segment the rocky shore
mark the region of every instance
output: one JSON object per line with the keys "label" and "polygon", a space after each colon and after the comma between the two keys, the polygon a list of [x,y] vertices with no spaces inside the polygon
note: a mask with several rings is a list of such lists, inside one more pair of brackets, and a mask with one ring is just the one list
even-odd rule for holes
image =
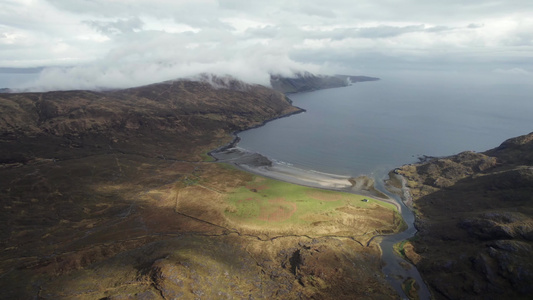
{"label": "rocky shore", "polygon": [[416,214],[416,226],[419,233],[405,245],[404,253],[418,268],[431,288],[436,299],[526,299],[532,294],[533,270],[533,261],[530,254],[533,249],[533,133],[507,140],[498,147],[483,153],[465,152],[448,157],[432,158],[418,164],[406,165],[393,172],[404,177],[413,199],[412,206]]}

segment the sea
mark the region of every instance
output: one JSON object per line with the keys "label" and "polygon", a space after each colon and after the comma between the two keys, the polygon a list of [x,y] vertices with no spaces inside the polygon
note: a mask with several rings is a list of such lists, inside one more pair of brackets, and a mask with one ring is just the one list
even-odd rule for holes
{"label": "sea", "polygon": [[249,151],[261,153],[272,160],[299,168],[334,174],[352,176],[365,175],[380,178],[396,167],[415,162],[425,156],[446,156],[469,150],[480,152],[496,147],[509,138],[533,132],[533,83],[525,78],[510,78],[501,74],[489,76],[465,76],[460,74],[428,75],[417,76],[397,74],[383,77],[378,81],[356,83],[350,86],[288,95],[294,105],[303,108],[306,112],[269,122],[264,126],[239,133],[239,147]]}

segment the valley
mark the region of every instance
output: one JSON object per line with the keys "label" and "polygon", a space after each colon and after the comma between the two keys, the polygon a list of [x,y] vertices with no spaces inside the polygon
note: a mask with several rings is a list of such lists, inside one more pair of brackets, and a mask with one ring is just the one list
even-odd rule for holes
{"label": "valley", "polygon": [[95,92],[87,91],[0,94],[1,111],[0,191],[2,201],[1,222],[2,252],[0,258],[2,297],[6,299],[93,299],[244,298],[285,299],[289,298],[350,299],[356,296],[375,298],[396,298],[396,292],[388,286],[381,271],[380,249],[376,243],[365,244],[376,234],[401,230],[403,225],[392,207],[359,196],[295,186],[243,172],[225,164],[210,162],[207,152],[230,142],[232,132],[259,125],[268,120],[299,111],[283,94],[270,89],[225,79],[214,78],[218,85],[200,81],[175,81],[124,90]]}
{"label": "valley", "polygon": [[[221,299],[244,298],[267,299],[398,299],[399,295],[384,273],[380,237],[404,231],[405,225],[395,205],[380,200],[384,195],[374,188],[371,178],[312,175],[282,167],[257,154],[236,156],[256,170],[251,173],[235,168],[230,148],[228,159],[217,160],[208,153],[234,145],[234,132],[259,126],[270,120],[302,112],[284,93],[258,85],[250,85],[230,78],[206,77],[200,81],[179,80],[122,90],[0,94],[0,174],[1,224],[0,285],[5,299],[170,299],[174,298]],[[409,189],[400,193],[415,213],[416,236],[395,246],[396,251],[416,266],[436,299],[497,299],[503,297],[526,299],[531,287],[531,200],[532,133],[506,141],[499,147],[482,153],[465,152],[452,156],[433,158],[398,168],[390,173],[389,188],[395,193],[403,185]],[[411,278],[399,278],[407,295],[416,300],[418,284]],[[296,185],[276,180],[288,176],[304,185]],[[325,189],[309,188],[309,181]],[[351,193],[335,192],[330,189],[343,189]],[[300,79],[284,83],[305,82]],[[263,174],[256,171],[268,167]]]}

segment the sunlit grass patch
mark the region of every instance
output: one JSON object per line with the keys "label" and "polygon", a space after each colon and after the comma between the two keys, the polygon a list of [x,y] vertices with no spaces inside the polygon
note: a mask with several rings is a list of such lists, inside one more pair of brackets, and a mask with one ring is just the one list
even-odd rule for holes
{"label": "sunlit grass patch", "polygon": [[174,194],[168,196],[176,201],[175,210],[180,213],[247,234],[272,236],[277,235],[307,235],[320,236],[329,235],[356,236],[392,233],[401,230],[402,220],[395,210],[395,206],[369,197],[347,193],[300,186],[247,173],[227,164],[198,164],[194,171],[181,177],[180,181],[174,187]]}
{"label": "sunlit grass patch", "polygon": [[[251,182],[235,190],[226,197],[228,207],[224,214],[231,220],[241,222],[251,225],[268,226],[303,225],[311,225],[319,220],[324,221],[333,221],[343,213],[339,208],[346,207],[351,207],[355,210],[381,206],[385,206],[373,199],[365,196],[339,192],[323,190],[291,184],[275,180],[255,177]],[[389,208],[395,207],[391,204]],[[367,198],[367,202],[362,201]]]}

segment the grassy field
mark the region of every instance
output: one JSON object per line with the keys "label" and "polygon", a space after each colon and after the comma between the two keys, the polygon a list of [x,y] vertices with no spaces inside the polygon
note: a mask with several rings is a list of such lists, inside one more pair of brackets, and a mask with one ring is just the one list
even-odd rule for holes
{"label": "grassy field", "polygon": [[225,216],[235,223],[256,227],[280,228],[330,226],[334,224],[338,231],[353,231],[347,228],[342,229],[338,226],[344,227],[352,225],[362,225],[371,221],[378,221],[379,217],[375,214],[385,214],[393,218],[385,217],[386,221],[394,221],[394,214],[395,206],[364,196],[301,186],[261,177],[255,176],[252,181],[228,194],[226,200],[228,206],[225,211]]}
{"label": "grassy field", "polygon": [[365,196],[301,186],[250,174],[225,164],[205,163],[197,166],[197,170],[181,178],[180,183],[174,185],[173,194],[166,197],[170,203],[175,203],[175,211],[196,218],[221,226],[237,230],[244,234],[274,236],[287,235],[332,236],[365,236],[364,240],[376,234],[387,234],[399,231],[405,226],[394,205]]}

